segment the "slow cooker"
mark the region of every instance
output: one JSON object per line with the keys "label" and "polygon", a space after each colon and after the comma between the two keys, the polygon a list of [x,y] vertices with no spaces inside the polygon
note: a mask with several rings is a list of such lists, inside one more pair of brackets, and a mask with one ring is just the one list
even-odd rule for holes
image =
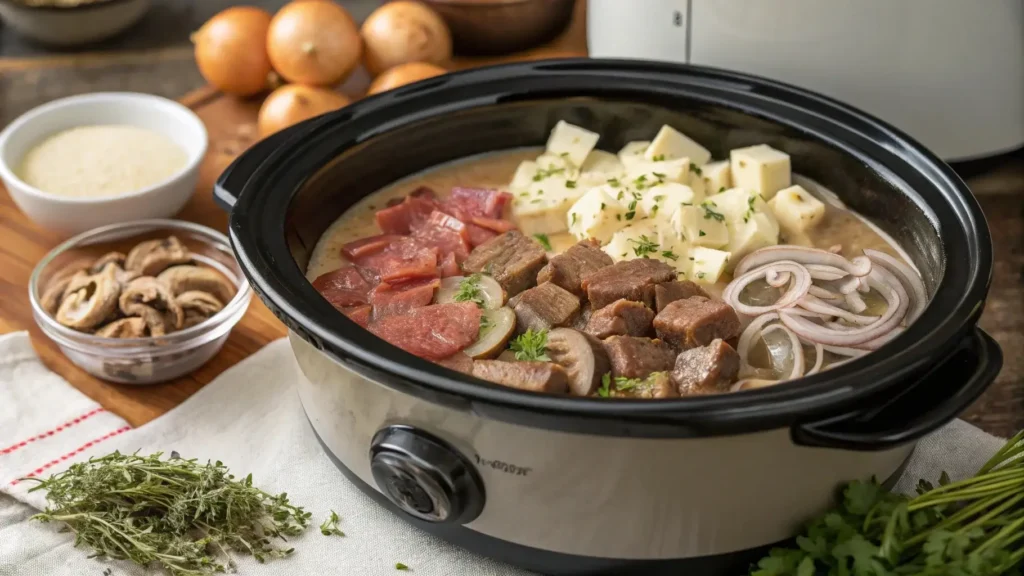
{"label": "slow cooker", "polygon": [[[768,80],[701,67],[640,61],[555,60],[475,69],[434,78],[367,99],[276,134],[244,153],[220,178],[214,195],[230,213],[230,235],[237,257],[255,291],[290,330],[290,341],[303,375],[297,385],[307,416],[328,454],[353,483],[410,523],[472,551],[546,574],[736,574],[769,546],[791,537],[805,521],[828,507],[842,482],[871,477],[894,483],[919,439],[954,418],[991,384],[1003,362],[997,343],[976,327],[991,280],[992,248],[986,222],[970,191],[944,163],[895,128],[829,98]],[[902,334],[879,350],[822,374],[752,392],[661,401],[592,399],[538,395],[490,384],[419,359],[369,334],[322,299],[303,275],[312,250],[325,229],[356,200],[405,176],[451,160],[490,151],[540,145],[559,119],[602,133],[602,146],[612,151],[669,123],[707,145],[717,158],[733,148],[763,142],[791,154],[794,171],[821,183],[900,242],[921,272],[932,298],[926,312]]]}

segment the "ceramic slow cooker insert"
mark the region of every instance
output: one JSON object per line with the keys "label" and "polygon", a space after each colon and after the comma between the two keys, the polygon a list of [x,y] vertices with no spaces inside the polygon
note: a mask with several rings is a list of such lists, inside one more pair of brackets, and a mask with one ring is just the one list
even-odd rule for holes
{"label": "ceramic slow cooker insert", "polygon": [[[955,417],[992,382],[1002,363],[998,346],[975,326],[988,289],[992,258],[989,234],[982,213],[965,185],[938,159],[892,127],[832,100],[770,81],[704,68],[633,61],[568,60],[505,65],[442,76],[371,98],[281,132],[244,153],[221,178],[215,195],[231,212],[230,235],[239,260],[257,293],[286,325],[303,377],[297,386],[307,415],[328,454],[353,483],[413,524],[474,551],[548,574],[736,573],[767,546],[790,537],[810,517],[826,508],[841,482],[870,476],[894,482],[919,438]],[[401,178],[439,164],[480,153],[541,144],[558,119],[601,133],[601,147],[614,150],[669,123],[706,144],[717,158],[735,147],[765,142],[791,155],[794,171],[821,183],[900,242],[921,272],[932,299],[925,313],[895,340],[867,356],[799,381],[737,394],[656,401],[554,397],[499,387],[421,360],[373,336],[331,307],[305,279],[304,272],[317,239],[355,201]]]}

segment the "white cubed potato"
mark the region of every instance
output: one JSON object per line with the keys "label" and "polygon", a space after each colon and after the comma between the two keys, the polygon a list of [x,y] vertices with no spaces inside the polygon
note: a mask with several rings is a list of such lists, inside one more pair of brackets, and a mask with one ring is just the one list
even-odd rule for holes
{"label": "white cubed potato", "polygon": [[766,214],[759,212],[753,214],[747,221],[738,223],[731,227],[729,243],[727,249],[732,256],[733,261],[738,263],[747,254],[764,247],[776,245],[778,241],[777,229]]}
{"label": "white cubed potato", "polygon": [[550,176],[541,180],[532,182],[528,190],[517,194],[514,198],[512,212],[523,234],[555,234],[567,231],[567,213],[570,208],[580,197],[584,191],[570,185],[566,178],[559,176]]}
{"label": "white cubed potato", "polygon": [[534,161],[527,160],[520,163],[515,172],[509,186],[509,191],[514,194],[528,190],[532,184],[534,176],[536,175],[539,167]]}
{"label": "white cubed potato", "polygon": [[707,196],[701,204],[706,210],[709,217],[719,219],[715,214],[723,215],[722,221],[727,223],[740,222],[752,212],[752,205],[756,201],[757,195],[741,188],[733,188],[719,193]]}
{"label": "white cubed potato", "polygon": [[742,188],[760,194],[766,201],[771,199],[778,191],[791,185],[791,164],[789,155],[765,144],[745,148],[735,149],[730,152],[730,164],[733,186]]}
{"label": "white cubed potato", "polygon": [[720,248],[725,246],[729,243],[730,235],[729,230],[726,224],[713,218],[708,217],[703,207],[699,206],[685,206],[675,213],[671,221],[673,228],[678,234],[692,245],[713,248]]}
{"label": "white cubed potato", "polygon": [[688,184],[687,184],[691,189],[694,195],[694,205],[702,201],[706,198],[706,186],[702,179],[691,174]]}
{"label": "white cubed potato", "polygon": [[732,187],[732,183],[730,161],[724,160],[706,164],[701,167],[701,180],[705,186],[707,194],[715,194]]}
{"label": "white cubed potato", "polygon": [[630,222],[617,231],[603,248],[615,261],[628,260],[640,257],[660,257],[661,253],[672,250],[677,244],[673,233],[661,223],[647,218],[641,218]]}
{"label": "white cubed potato", "polygon": [[804,233],[821,222],[825,214],[825,205],[799,185],[795,185],[778,192],[768,203],[782,229],[790,233]]}
{"label": "white cubed potato", "polygon": [[687,158],[698,166],[706,164],[712,156],[708,150],[692,139],[668,125],[663,125],[644,153],[645,158],[650,161],[678,159]]}
{"label": "white cubed potato", "polygon": [[626,207],[616,199],[617,192],[607,185],[590,188],[574,203],[568,211],[567,218],[563,225],[567,225],[569,232],[579,240],[590,238],[596,239],[602,243],[608,242],[614,234],[628,223],[625,219]]}
{"label": "white cubed potato", "polygon": [[683,206],[695,204],[695,194],[689,186],[673,182],[666,182],[644,189],[641,193],[641,198],[638,204],[641,212],[649,218],[669,223],[676,212]]}
{"label": "white cubed potato", "polygon": [[593,172],[601,174],[606,174],[616,176],[624,174],[625,170],[617,155],[601,150],[596,149],[591,151],[580,168],[581,173],[585,174]]}
{"label": "white cubed potato", "polygon": [[690,260],[691,272],[687,278],[699,283],[712,284],[717,282],[725,270],[731,257],[730,252],[700,246],[696,246],[690,249]]}
{"label": "white cubed potato", "polygon": [[552,176],[556,176],[570,178],[577,178],[579,173],[578,167],[565,157],[547,153],[538,156],[535,162],[539,167],[534,177],[535,182]]}
{"label": "white cubed potato", "polygon": [[575,166],[581,166],[598,141],[600,135],[583,128],[560,120],[552,130],[546,145],[546,152],[567,158]]}
{"label": "white cubed potato", "polygon": [[650,141],[633,141],[628,143],[619,151],[617,155],[620,161],[627,170],[636,163],[644,160],[644,153],[650,144]]}
{"label": "white cubed potato", "polygon": [[689,168],[690,161],[686,158],[673,160],[653,161],[641,160],[627,166],[625,180],[627,185],[636,187],[640,181],[649,186],[657,181],[674,182],[688,184],[690,175]]}

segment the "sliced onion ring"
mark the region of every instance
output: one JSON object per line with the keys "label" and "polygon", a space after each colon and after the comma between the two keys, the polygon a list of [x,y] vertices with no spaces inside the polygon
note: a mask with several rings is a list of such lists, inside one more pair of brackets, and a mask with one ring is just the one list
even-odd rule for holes
{"label": "sliced onion ring", "polygon": [[861,277],[869,274],[872,268],[872,262],[867,256],[859,256],[849,260],[837,254],[814,248],[789,245],[764,247],[751,253],[743,258],[737,265],[734,272],[737,276],[745,274],[749,271],[773,262],[786,261],[792,261],[802,265],[824,265],[838,268],[853,276]]}
{"label": "sliced onion ring", "polygon": [[823,345],[819,343],[815,343],[814,345],[816,356],[815,363],[812,368],[807,371],[805,375],[808,376],[818,373],[821,369],[823,365],[824,359],[824,352]]}
{"label": "sliced onion ring", "polygon": [[762,330],[762,336],[773,331],[781,330],[787,335],[790,340],[793,357],[793,368],[787,380],[798,379],[804,375],[805,367],[805,361],[803,347],[798,336],[782,324],[774,324],[768,326]]}
{"label": "sliced onion ring", "polygon": [[[764,265],[748,272],[734,279],[723,291],[722,298],[739,313],[749,316],[755,316],[789,307],[793,305],[806,294],[812,283],[810,275],[805,268],[796,262],[780,261]],[[754,306],[742,303],[739,298],[742,292],[746,286],[766,275],[771,271],[779,274],[787,272],[792,276],[792,281],[788,290],[773,304],[766,306]]]}
{"label": "sliced onion ring", "polygon": [[825,302],[813,295],[808,294],[797,302],[797,306],[810,311],[837,317],[858,325],[868,326],[878,321],[880,317],[876,316],[859,315]]}
{"label": "sliced onion ring", "polygon": [[911,310],[908,314],[908,322],[913,322],[923,311],[927,304],[927,295],[925,287],[919,275],[909,266],[887,254],[875,250],[865,249],[864,253],[877,265],[884,268],[898,278],[913,295],[913,304]]}

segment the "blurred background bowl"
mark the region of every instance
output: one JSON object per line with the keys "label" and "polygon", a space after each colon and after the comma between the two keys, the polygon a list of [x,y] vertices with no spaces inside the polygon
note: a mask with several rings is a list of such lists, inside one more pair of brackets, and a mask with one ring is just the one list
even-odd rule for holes
{"label": "blurred background bowl", "polygon": [[576,0],[425,0],[425,2],[442,16],[450,29],[453,38],[454,50],[457,54],[474,55],[497,55],[520,51],[540,45],[558,36],[570,24]]}
{"label": "blurred background bowl", "polygon": [[48,46],[67,48],[101,41],[123,32],[139,21],[150,8],[150,0],[78,0],[77,4],[72,0],[66,5],[59,5],[52,0],[35,6],[19,0],[0,0],[0,16],[7,26],[22,36]]}

